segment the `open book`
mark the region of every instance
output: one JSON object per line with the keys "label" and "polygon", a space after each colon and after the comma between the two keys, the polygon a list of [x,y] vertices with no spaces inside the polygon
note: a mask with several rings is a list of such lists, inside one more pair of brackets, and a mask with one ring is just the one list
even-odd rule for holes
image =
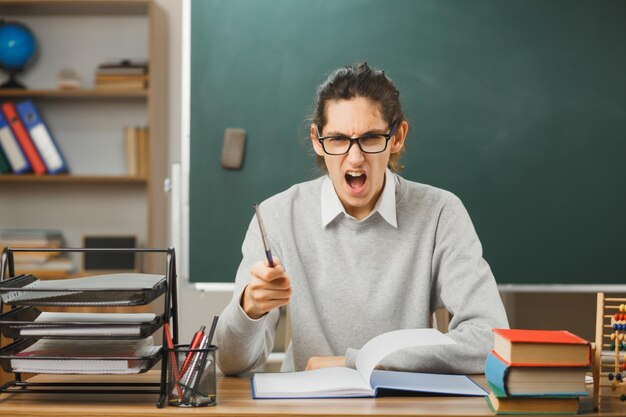
{"label": "open book", "polygon": [[380,389],[384,389],[454,395],[485,396],[486,392],[465,375],[450,375],[374,370],[375,366],[389,354],[402,349],[420,346],[455,344],[454,340],[435,329],[407,329],[388,332],[372,339],[363,346],[356,359],[356,369],[341,367],[324,368],[310,371],[283,373],[260,373],[253,375],[251,381],[253,398],[329,398],[352,397],[375,397]]}

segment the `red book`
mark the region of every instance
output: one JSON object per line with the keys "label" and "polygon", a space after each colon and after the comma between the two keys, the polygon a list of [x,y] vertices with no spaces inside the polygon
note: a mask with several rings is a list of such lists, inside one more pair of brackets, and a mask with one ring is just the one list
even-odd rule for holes
{"label": "red book", "polygon": [[567,331],[561,330],[531,330],[509,329],[492,329],[495,335],[494,342],[494,352],[506,362],[514,366],[589,366],[591,362],[591,347],[589,342]]}
{"label": "red book", "polygon": [[31,165],[32,169],[35,174],[41,175],[46,173],[46,167],[41,157],[17,113],[13,103],[7,101],[2,104],[2,110],[19,144]]}

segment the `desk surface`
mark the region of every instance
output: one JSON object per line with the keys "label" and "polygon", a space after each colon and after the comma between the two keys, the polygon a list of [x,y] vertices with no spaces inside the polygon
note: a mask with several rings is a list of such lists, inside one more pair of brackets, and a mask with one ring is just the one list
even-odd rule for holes
{"label": "desk surface", "polygon": [[[218,405],[214,407],[198,408],[187,408],[167,407],[163,409],[156,409],[157,395],[122,394],[118,395],[96,394],[0,394],[0,416],[95,416],[100,417],[113,416],[117,417],[138,416],[171,416],[185,414],[196,415],[251,416],[265,415],[282,416],[309,416],[313,415],[344,416],[372,415],[377,416],[493,416],[483,397],[393,397],[370,399],[326,399],[304,400],[252,400],[250,392],[249,378],[229,378],[225,377],[218,380]],[[592,414],[600,416],[623,416],[626,412],[626,404],[614,400],[604,404],[602,412]],[[152,371],[141,375],[123,377],[144,382],[158,380],[158,372]],[[29,380],[33,382],[39,381],[58,382],[71,379],[69,377],[39,375]],[[82,380],[94,381],[94,377],[71,376],[72,381]],[[484,387],[484,376],[473,378]],[[589,410],[590,401],[586,401],[587,405],[583,408]],[[109,377],[98,377],[97,381],[102,381]],[[110,377],[110,381],[119,380],[119,377]]]}

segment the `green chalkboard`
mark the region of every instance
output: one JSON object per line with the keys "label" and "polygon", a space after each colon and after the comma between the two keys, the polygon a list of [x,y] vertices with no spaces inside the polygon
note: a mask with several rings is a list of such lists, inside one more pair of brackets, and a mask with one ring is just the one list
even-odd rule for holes
{"label": "green chalkboard", "polygon": [[[364,60],[391,75],[399,88],[411,126],[407,142],[404,177],[453,191],[465,202],[483,244],[485,254],[499,283],[624,283],[626,279],[626,1],[540,0],[197,0],[192,2],[191,69],[190,277],[192,281],[232,282],[241,256],[240,247],[253,212],[252,205],[294,184],[317,176],[308,138],[307,118],[312,108],[316,86],[336,67]],[[220,160],[224,128],[245,128],[247,139],[243,170],[223,170]]]}

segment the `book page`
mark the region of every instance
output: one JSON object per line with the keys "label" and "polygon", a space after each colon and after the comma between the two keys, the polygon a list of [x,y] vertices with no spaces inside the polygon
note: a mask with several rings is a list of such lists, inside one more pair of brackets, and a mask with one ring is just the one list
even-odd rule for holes
{"label": "book page", "polygon": [[365,382],[369,383],[372,371],[380,361],[390,354],[402,349],[421,346],[442,345],[446,345],[457,344],[454,340],[435,329],[406,329],[388,332],[375,337],[366,343],[360,351],[356,360],[356,368]]}
{"label": "book page", "polygon": [[147,322],[152,322],[156,317],[156,315],[152,313],[80,313],[58,312],[43,312],[35,319],[34,323],[61,322],[105,322],[124,323]]}
{"label": "book page", "polygon": [[[20,336],[92,336],[96,335],[101,336],[135,336],[140,334],[140,323],[150,323],[156,319],[156,315],[151,313],[80,313],[58,312],[42,312],[33,322],[34,326],[27,326],[20,331]],[[110,323],[113,324],[119,324],[128,323],[128,326],[105,326]],[[100,324],[98,327],[89,326],[88,325],[93,323]],[[71,326],[56,325],[60,323],[67,323]],[[44,325],[51,322],[51,325],[47,326]],[[87,326],[82,326],[80,325],[85,323]],[[45,326],[35,326],[41,324]]]}

